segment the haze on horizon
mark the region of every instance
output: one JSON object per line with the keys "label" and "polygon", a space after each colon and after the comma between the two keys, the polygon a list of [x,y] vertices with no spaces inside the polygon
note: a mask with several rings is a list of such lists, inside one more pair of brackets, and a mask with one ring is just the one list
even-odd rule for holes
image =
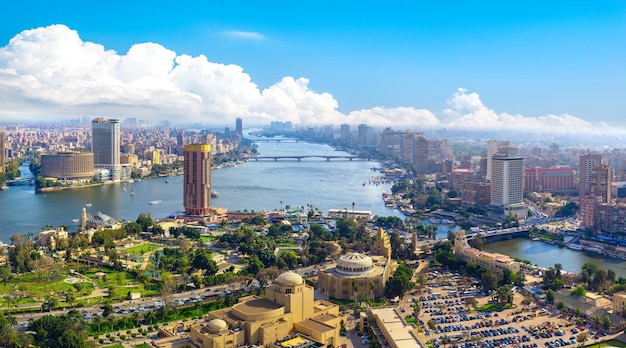
{"label": "haze on horizon", "polygon": [[[290,121],[295,124],[319,125],[364,123],[376,127],[427,129],[545,131],[569,133],[618,133],[624,131],[624,104],[620,98],[626,78],[624,41],[626,4],[616,1],[597,6],[566,3],[513,5],[432,5],[406,5],[378,9],[365,3],[357,9],[343,3],[324,12],[325,1],[314,7],[294,4],[284,7],[252,5],[235,11],[232,5],[187,5],[172,9],[157,3],[139,16],[141,6],[134,4],[123,14],[86,5],[58,8],[43,2],[29,18],[7,18],[0,43],[0,120],[4,122],[53,121],[88,116],[148,118],[154,123],[169,119],[175,124],[230,124],[239,116],[249,124],[266,124],[272,121]],[[307,12],[306,18],[292,16]]]}

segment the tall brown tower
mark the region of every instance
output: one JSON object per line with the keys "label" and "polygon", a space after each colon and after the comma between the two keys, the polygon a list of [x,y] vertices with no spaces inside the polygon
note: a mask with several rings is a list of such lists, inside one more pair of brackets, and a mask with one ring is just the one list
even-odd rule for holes
{"label": "tall brown tower", "polygon": [[211,187],[211,157],[209,144],[192,144],[184,146],[184,206],[186,215],[198,215],[196,216],[208,215],[210,211]]}

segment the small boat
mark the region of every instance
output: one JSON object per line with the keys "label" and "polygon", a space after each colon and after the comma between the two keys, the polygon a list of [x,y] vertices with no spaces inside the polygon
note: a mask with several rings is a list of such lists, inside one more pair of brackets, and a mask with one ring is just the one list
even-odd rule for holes
{"label": "small boat", "polygon": [[90,207],[93,205],[90,203],[86,203],[85,205],[86,207]]}
{"label": "small boat", "polygon": [[150,201],[149,204],[152,205],[160,204],[162,201],[160,200],[153,200],[155,201]]}
{"label": "small boat", "polygon": [[169,183],[169,180],[165,180],[165,183]]}
{"label": "small boat", "polygon": [[123,190],[125,192],[128,190],[124,187]]}
{"label": "small boat", "polygon": [[135,190],[131,189],[130,195],[133,196],[135,195],[134,191]]}
{"label": "small boat", "polygon": [[583,250],[583,246],[579,244],[567,244],[567,246],[569,249],[581,251]]}
{"label": "small boat", "polygon": [[211,197],[215,198],[219,197],[219,193],[217,191],[213,190],[212,190],[210,194],[211,194]]}
{"label": "small boat", "polygon": [[81,220],[77,219],[72,219],[72,221],[71,219],[72,223],[77,223]]}
{"label": "small boat", "polygon": [[537,237],[535,237],[530,240],[534,241],[540,241],[541,239]]}

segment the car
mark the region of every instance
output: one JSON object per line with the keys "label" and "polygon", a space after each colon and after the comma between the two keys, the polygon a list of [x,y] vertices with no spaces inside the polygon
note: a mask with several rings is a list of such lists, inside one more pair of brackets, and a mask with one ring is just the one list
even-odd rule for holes
{"label": "car", "polygon": [[363,339],[362,342],[362,344],[367,345],[369,345],[369,340],[367,339]]}

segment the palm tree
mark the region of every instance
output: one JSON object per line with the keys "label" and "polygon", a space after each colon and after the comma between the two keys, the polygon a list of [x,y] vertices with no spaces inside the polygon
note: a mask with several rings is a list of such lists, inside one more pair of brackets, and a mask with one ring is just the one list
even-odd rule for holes
{"label": "palm tree", "polygon": [[144,313],[144,319],[147,320],[152,326],[153,321],[156,317],[156,313],[152,310],[150,310]]}
{"label": "palm tree", "polygon": [[137,311],[135,311],[132,316],[134,321],[135,321],[135,326],[139,326],[139,324],[141,317],[140,313]]}

